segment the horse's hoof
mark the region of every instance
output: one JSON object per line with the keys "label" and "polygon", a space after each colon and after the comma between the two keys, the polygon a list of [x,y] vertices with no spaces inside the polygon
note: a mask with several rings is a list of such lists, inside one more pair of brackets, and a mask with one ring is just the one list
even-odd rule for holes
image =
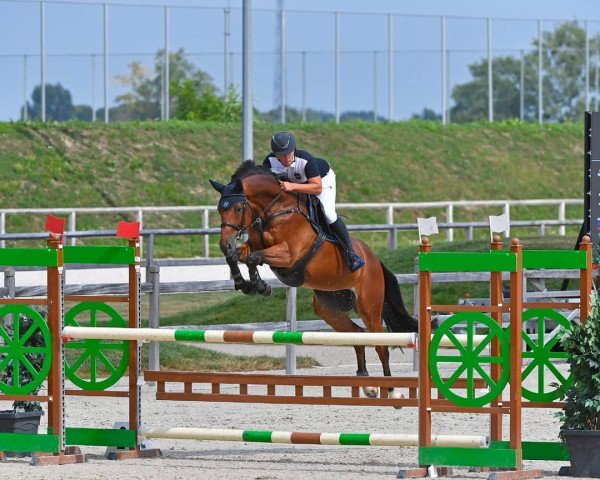
{"label": "horse's hoof", "polygon": [[246,283],[241,289],[242,293],[248,296],[255,296],[257,293],[256,288],[252,285],[248,283]]}
{"label": "horse's hoof", "polygon": [[379,393],[379,391],[378,387],[363,387],[363,392],[367,398],[377,398]]}
{"label": "horse's hoof", "polygon": [[257,291],[264,297],[270,297],[272,293],[272,289],[270,285],[266,284],[264,289]]}
{"label": "horse's hoof", "polygon": [[[399,392],[394,391],[389,393],[389,398],[398,399],[404,399],[405,397],[404,395]],[[402,409],[402,406],[398,405],[397,405],[393,407],[398,410]]]}

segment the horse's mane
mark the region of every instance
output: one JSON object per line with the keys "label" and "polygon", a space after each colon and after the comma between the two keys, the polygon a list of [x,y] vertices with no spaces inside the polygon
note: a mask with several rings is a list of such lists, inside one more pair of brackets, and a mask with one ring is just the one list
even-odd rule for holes
{"label": "horse's mane", "polygon": [[270,169],[262,165],[256,165],[253,160],[244,160],[235,172],[231,177],[231,181],[240,181],[247,177],[255,175],[261,175],[270,177],[274,178],[274,176]]}

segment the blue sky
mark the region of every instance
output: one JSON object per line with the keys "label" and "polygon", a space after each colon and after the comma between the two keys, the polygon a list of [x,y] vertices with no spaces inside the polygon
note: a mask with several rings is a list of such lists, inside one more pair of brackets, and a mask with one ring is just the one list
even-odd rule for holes
{"label": "blue sky", "polygon": [[[333,112],[335,99],[332,12],[360,12],[374,15],[343,15],[341,25],[342,63],[341,101],[343,110],[375,110],[384,116],[387,112],[386,13],[394,14],[394,49],[398,51],[394,59],[394,119],[403,119],[428,107],[439,112],[441,100],[439,15],[447,15],[447,46],[449,50],[449,88],[469,79],[468,65],[484,57],[486,49],[485,17],[516,20],[494,20],[493,47],[496,55],[517,55],[520,49],[529,49],[537,28],[536,19],[545,19],[544,28],[551,29],[557,24],[551,20],[597,20],[590,23],[590,34],[600,33],[600,13],[592,0],[551,1],[533,0],[446,1],[438,0],[401,1],[383,0],[284,0],[284,7],[288,12],[287,104],[298,108],[302,106],[301,51],[306,51],[306,106]],[[112,104],[127,89],[117,81],[117,76],[126,74],[128,62],[139,60],[152,67],[155,53],[163,46],[163,19],[161,5],[171,6],[171,49],[184,48],[192,61],[210,74],[219,88],[224,84],[223,49],[223,6],[237,9],[232,15],[231,49],[239,52],[241,43],[241,0],[107,0],[111,16],[109,21],[110,79],[109,99]],[[99,2],[88,0],[48,2],[46,8],[46,82],[63,84],[72,93],[74,104],[102,106],[102,10]],[[38,18],[39,4],[29,1],[0,0],[0,121],[18,118],[21,106],[40,79]],[[275,10],[278,0],[253,0],[253,47],[259,52],[254,59],[255,103],[261,111],[276,107],[275,78]],[[233,56],[233,82],[240,83],[240,57]]]}

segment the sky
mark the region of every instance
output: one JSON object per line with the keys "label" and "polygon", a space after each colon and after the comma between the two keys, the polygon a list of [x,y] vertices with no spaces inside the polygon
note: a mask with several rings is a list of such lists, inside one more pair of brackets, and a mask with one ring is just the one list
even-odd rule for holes
{"label": "sky", "polygon": [[[597,11],[597,3],[590,0],[457,0],[453,1],[431,0],[408,1],[392,0],[283,0],[286,16],[286,104],[299,108],[306,107],[334,112],[335,106],[334,11],[343,12],[340,23],[341,56],[340,85],[341,110],[370,110],[384,116],[388,115],[387,32],[386,14],[394,14],[394,54],[392,117],[396,120],[407,118],[425,108],[441,111],[440,15],[447,15],[448,88],[470,79],[468,65],[486,56],[486,17],[493,17],[493,48],[496,55],[517,55],[520,50],[530,48],[537,31],[536,19],[544,19],[544,28],[551,29],[558,23],[553,20],[590,20],[590,34],[600,33],[600,15]],[[162,6],[170,6],[170,49],[182,48],[191,55],[189,59],[209,73],[219,88],[225,84],[223,52],[223,8],[231,6],[231,82],[241,82],[241,0],[106,0],[110,10],[109,29],[110,73],[109,100],[113,106],[118,96],[128,91],[117,79],[127,73],[129,63],[139,59],[151,69],[155,53],[164,46]],[[101,107],[103,98],[102,11],[100,2],[89,0],[46,2],[46,83],[60,83],[72,93],[74,103]],[[0,121],[19,119],[21,107],[40,80],[39,4],[33,0],[0,0]],[[262,112],[278,105],[276,74],[276,8],[280,0],[251,0],[253,11],[253,69],[254,103]]]}

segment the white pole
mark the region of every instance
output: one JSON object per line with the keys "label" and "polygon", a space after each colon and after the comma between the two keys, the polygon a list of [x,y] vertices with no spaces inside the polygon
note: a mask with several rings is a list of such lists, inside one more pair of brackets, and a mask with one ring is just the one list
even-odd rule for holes
{"label": "white pole", "polygon": [[46,121],[46,90],[45,67],[45,2],[42,0],[40,3],[40,78],[41,100],[41,121],[44,122]]}
{"label": "white pole", "polygon": [[280,89],[279,93],[280,105],[280,120],[283,125],[286,121],[285,104],[286,91],[285,88],[285,13],[283,7],[279,12],[280,31],[279,60],[280,67],[279,76],[279,85]]}
{"label": "white pole", "polygon": [[338,124],[340,120],[340,35],[339,16],[339,12],[335,12],[335,120]]}
{"label": "white pole", "polygon": [[394,101],[393,88],[393,18],[391,14],[388,17],[388,120],[389,122],[393,121],[393,105]]}
{"label": "white pole", "polygon": [[444,125],[448,123],[448,116],[447,112],[448,108],[448,102],[447,75],[446,32],[446,17],[442,15],[440,24],[441,30],[441,49],[440,53],[441,59],[441,83],[442,105],[442,122]]}
{"label": "white pole", "polygon": [[109,72],[108,49],[108,5],[105,3],[103,6],[103,50],[104,72],[104,122],[109,124],[109,108],[108,104],[109,86]]}
{"label": "white pole", "polygon": [[243,133],[242,160],[253,159],[253,122],[252,99],[252,23],[252,15],[251,17],[252,4],[252,0],[243,0],[243,33],[242,37],[243,41],[242,49],[243,51],[242,68],[243,72],[242,74],[243,120]]}
{"label": "white pole", "polygon": [[24,55],[23,60],[23,113],[22,118],[23,116],[23,121],[28,122],[28,112],[27,89],[27,75],[28,77],[27,68],[27,55]]}
{"label": "white pole", "polygon": [[488,17],[487,22],[487,43],[488,65],[488,120],[490,123],[493,122],[494,117],[493,104],[493,64],[492,41],[492,19]]}
{"label": "white pole", "polygon": [[542,27],[541,20],[538,20],[538,123],[541,124],[543,123],[543,57],[542,53],[543,49],[542,44]]}
{"label": "white pole", "polygon": [[377,56],[378,51],[374,51],[373,54],[373,121],[377,121],[377,109],[378,97],[377,84],[378,80],[377,71],[377,63],[378,65]]}
{"label": "white pole", "polygon": [[169,120],[170,116],[170,70],[169,47],[169,7],[164,6],[164,11],[164,84],[164,120]]}
{"label": "white pole", "polygon": [[589,111],[590,103],[590,98],[589,94],[590,88],[590,79],[589,70],[590,66],[589,49],[589,41],[588,22],[587,19],[584,23],[585,27],[585,111]]}

